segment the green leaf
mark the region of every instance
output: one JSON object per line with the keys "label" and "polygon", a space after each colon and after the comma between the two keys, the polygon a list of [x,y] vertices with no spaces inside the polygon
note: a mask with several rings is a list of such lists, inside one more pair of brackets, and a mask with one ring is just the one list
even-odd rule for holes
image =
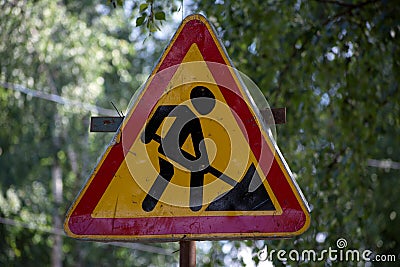
{"label": "green leaf", "polygon": [[151,33],[157,32],[157,28],[155,24],[154,23],[150,25],[149,29]]}
{"label": "green leaf", "polygon": [[136,20],[136,25],[137,27],[142,25],[144,22],[146,18],[145,16],[140,16],[142,17],[138,17]]}
{"label": "green leaf", "polygon": [[155,13],[155,19],[158,20],[165,20],[165,13],[161,11],[162,12],[159,12]]}
{"label": "green leaf", "polygon": [[144,3],[140,4],[140,8],[139,6],[140,12],[142,12],[147,9],[148,5],[148,3]]}

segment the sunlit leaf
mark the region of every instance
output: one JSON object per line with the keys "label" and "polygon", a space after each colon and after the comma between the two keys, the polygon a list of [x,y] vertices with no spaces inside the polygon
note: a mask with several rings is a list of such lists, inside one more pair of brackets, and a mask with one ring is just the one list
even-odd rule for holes
{"label": "sunlit leaf", "polygon": [[161,11],[162,12],[156,12],[155,15],[155,19],[160,20],[165,20],[165,13]]}
{"label": "sunlit leaf", "polygon": [[143,3],[141,4],[140,5],[140,9],[139,7],[140,12],[142,12],[147,9],[148,5],[148,3]]}
{"label": "sunlit leaf", "polygon": [[136,21],[136,26],[141,26],[144,22],[146,18],[146,16],[141,16],[137,18]]}

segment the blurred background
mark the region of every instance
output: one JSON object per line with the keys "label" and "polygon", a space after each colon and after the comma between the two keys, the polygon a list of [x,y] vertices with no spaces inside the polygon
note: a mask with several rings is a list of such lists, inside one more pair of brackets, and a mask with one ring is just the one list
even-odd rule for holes
{"label": "blurred background", "polygon": [[106,243],[75,240],[65,236],[62,227],[65,214],[99,157],[113,137],[113,133],[88,133],[90,116],[101,115],[118,116],[111,103],[124,112],[135,91],[146,79],[184,16],[194,13],[203,13],[213,23],[236,68],[248,75],[262,90],[271,107],[287,107],[287,124],[277,126],[278,144],[311,207],[311,226],[304,235],[287,240],[211,241],[197,242],[197,261],[199,266],[275,266],[289,265],[336,266],[376,266],[376,263],[323,261],[317,262],[260,262],[256,253],[267,245],[269,249],[299,250],[336,248],[338,238],[346,238],[349,249],[368,249],[377,254],[394,254],[400,263],[400,96],[400,1],[389,0],[235,1],[226,0],[180,1],[141,0],[109,1],[39,0],[35,1],[0,0],[0,266],[176,266],[179,261],[178,243]]}

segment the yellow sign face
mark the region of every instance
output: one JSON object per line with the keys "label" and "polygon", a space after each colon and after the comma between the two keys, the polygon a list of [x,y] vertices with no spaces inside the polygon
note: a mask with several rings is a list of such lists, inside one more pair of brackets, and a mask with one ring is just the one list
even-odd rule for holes
{"label": "yellow sign face", "polygon": [[[229,191],[242,180],[250,167],[254,166],[258,177],[264,177],[258,181],[259,185],[262,183],[272,202],[275,209],[269,211],[270,214],[281,214],[281,208],[260,169],[246,138],[213,77],[196,44],[192,44],[181,64],[168,84],[167,89],[152,110],[147,123],[155,116],[159,116],[156,111],[165,106],[173,106],[176,110],[181,109],[193,113],[200,123],[200,129],[195,129],[202,132],[207,157],[206,161],[211,166],[227,177],[225,181],[215,176],[212,172],[204,171],[204,181],[200,192],[196,197],[202,196],[202,200],[197,199],[196,206],[201,206],[200,210],[192,210],[190,199],[192,187],[190,183],[193,170],[184,165],[193,165],[193,161],[182,163],[165,154],[159,152],[160,143],[155,140],[145,144],[139,135],[126,155],[124,162],[115,175],[118,179],[113,179],[93,212],[92,216],[101,218],[108,217],[128,218],[137,217],[196,216],[200,214],[206,214],[211,216],[232,215],[265,213],[265,211],[231,211],[227,210],[217,211],[206,211],[208,205]],[[151,210],[147,211],[139,204],[144,202],[161,172],[160,163],[160,157],[162,162],[167,162],[173,169],[173,175],[161,195],[157,196],[159,198],[156,204]],[[190,99],[193,88],[207,88],[214,95],[215,105],[208,114],[200,114]],[[171,129],[177,118],[172,116],[163,118],[156,130],[156,134],[163,140]],[[188,133],[181,147],[183,151],[195,156],[195,147],[193,140],[196,132]],[[145,132],[144,125],[141,132]]]}

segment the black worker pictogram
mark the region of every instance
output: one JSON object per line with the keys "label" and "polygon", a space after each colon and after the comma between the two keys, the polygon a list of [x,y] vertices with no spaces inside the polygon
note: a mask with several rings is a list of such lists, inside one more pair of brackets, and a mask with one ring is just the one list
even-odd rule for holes
{"label": "black worker pictogram", "polygon": [[[163,158],[159,157],[160,172],[142,204],[143,210],[148,211],[153,210],[168,184],[171,180],[174,174],[174,165],[168,160],[175,161],[190,171],[190,206],[191,210],[196,211],[200,210],[202,206],[204,175],[210,173],[233,187],[237,182],[211,166],[209,162],[200,120],[187,105],[163,105],[158,107],[147,124],[141,138],[142,142],[146,144],[153,140],[159,143],[159,147],[158,152],[163,155],[169,160]],[[190,93],[190,98],[193,105],[197,112],[202,115],[207,115],[212,111],[215,105],[215,98],[212,92],[204,86],[195,86]],[[163,139],[156,132],[166,117],[171,117],[175,119],[173,123]],[[195,155],[189,153],[182,149],[183,144],[188,137],[192,139]]]}
{"label": "black worker pictogram", "polygon": [[[149,212],[154,209],[166,188],[174,175],[174,161],[190,171],[190,193],[189,206],[192,211],[199,211],[203,204],[203,194],[204,176],[209,173],[233,187],[230,191],[214,200],[207,208],[206,211],[231,210],[273,210],[275,209],[267,192],[263,186],[259,186],[257,190],[250,190],[250,183],[253,181],[258,184],[262,183],[256,171],[254,164],[250,165],[243,178],[239,183],[219,170],[210,165],[202,129],[199,117],[186,105],[162,105],[157,108],[147,124],[141,137],[141,141],[146,144],[152,141],[159,143],[158,152],[165,157],[158,156],[160,170],[158,175],[142,203],[143,210]],[[207,115],[214,109],[216,100],[212,92],[204,86],[195,86],[190,93],[190,100],[197,112],[202,115]],[[174,121],[163,138],[157,134],[157,130],[161,127],[163,120],[168,117],[174,118]],[[191,138],[194,149],[194,155],[187,152],[182,148],[184,143],[187,138]],[[241,200],[245,200],[245,203],[241,203]]]}

